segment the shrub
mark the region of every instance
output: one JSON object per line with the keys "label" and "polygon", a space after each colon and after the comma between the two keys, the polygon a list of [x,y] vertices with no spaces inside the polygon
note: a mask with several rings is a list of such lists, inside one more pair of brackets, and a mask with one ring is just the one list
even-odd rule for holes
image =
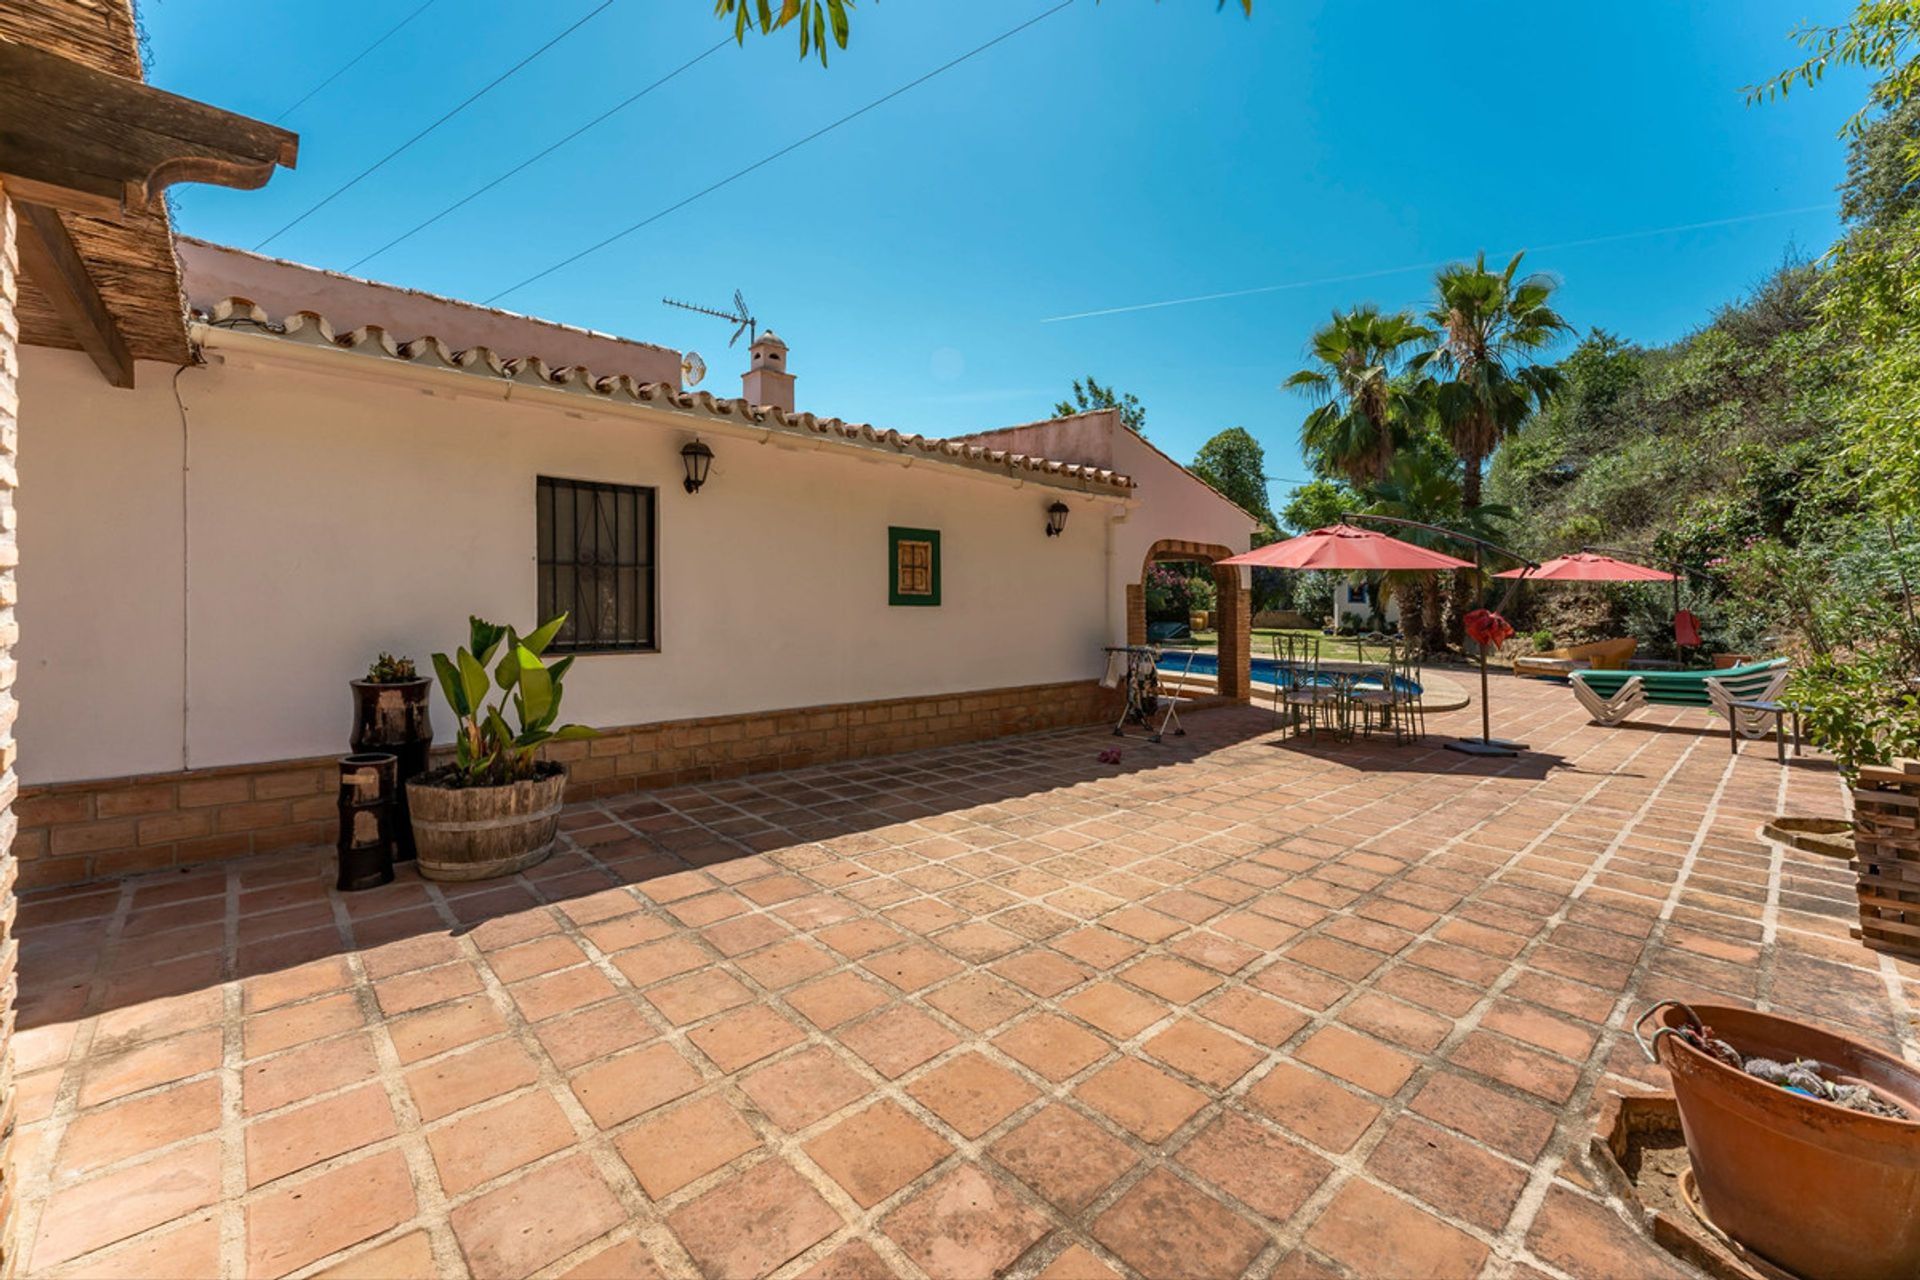
{"label": "shrub", "polygon": [[1535,630],[1531,637],[1534,650],[1539,653],[1555,648],[1555,638],[1553,632],[1548,629]]}
{"label": "shrub", "polygon": [[[597,738],[597,730],[571,723],[555,727],[562,696],[561,681],[574,660],[570,655],[547,667],[540,657],[567,619],[562,613],[522,639],[514,630],[470,616],[470,645],[458,649],[455,658],[436,652],[432,658],[444,694],[458,721],[453,778],[457,785],[482,786],[500,785],[536,776],[535,752],[548,742]],[[498,703],[488,706],[489,676],[486,664],[498,649],[503,653],[491,676],[502,692]],[[519,728],[511,727],[502,712],[512,709]]]}
{"label": "shrub", "polygon": [[403,655],[397,656],[382,650],[369,667],[366,680],[371,683],[405,683],[417,679],[416,668],[411,658]]}

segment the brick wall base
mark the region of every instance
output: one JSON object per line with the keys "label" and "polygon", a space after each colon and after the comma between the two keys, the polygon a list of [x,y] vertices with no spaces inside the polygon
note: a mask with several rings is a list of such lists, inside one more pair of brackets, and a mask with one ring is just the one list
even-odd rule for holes
{"label": "brick wall base", "polygon": [[[569,799],[596,798],[644,788],[705,781],[1099,722],[1118,716],[1117,693],[1086,681],[686,720],[608,729],[600,739],[559,745],[550,754],[569,763]],[[40,887],[330,842],[336,835],[336,756],[22,788],[13,851],[22,887]]]}

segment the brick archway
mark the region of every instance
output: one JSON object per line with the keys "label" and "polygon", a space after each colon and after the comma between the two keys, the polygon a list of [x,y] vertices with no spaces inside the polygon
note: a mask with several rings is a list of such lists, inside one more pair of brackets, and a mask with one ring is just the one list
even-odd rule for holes
{"label": "brick archway", "polygon": [[1145,572],[1157,561],[1203,561],[1212,565],[1217,595],[1218,633],[1218,667],[1217,688],[1221,696],[1246,701],[1250,695],[1250,592],[1242,588],[1240,571],[1234,567],[1224,567],[1216,563],[1236,553],[1226,546],[1166,538],[1153,544],[1144,556],[1138,580],[1127,585],[1127,643],[1146,644],[1147,626],[1144,587]]}

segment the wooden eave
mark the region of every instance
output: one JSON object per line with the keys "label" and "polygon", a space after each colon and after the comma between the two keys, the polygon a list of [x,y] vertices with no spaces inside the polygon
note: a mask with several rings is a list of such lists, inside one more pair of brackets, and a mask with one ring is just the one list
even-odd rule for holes
{"label": "wooden eave", "polygon": [[16,205],[23,267],[17,311],[22,343],[85,350],[115,385],[131,385],[133,360],[188,363],[187,315],[162,190],[170,184],[189,180],[245,189],[262,186],[277,167],[294,165],[298,139],[289,132],[142,84],[125,0],[0,5],[0,182]]}

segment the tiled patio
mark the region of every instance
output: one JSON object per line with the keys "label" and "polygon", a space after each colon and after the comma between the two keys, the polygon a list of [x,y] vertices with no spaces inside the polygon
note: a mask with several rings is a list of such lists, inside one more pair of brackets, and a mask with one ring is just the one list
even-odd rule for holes
{"label": "tiled patio", "polygon": [[1437,749],[1281,741],[1266,711],[1206,711],[1177,744],[1128,743],[1120,767],[1098,764],[1105,731],[1068,732],[632,797],[571,811],[565,850],[526,877],[463,888],[402,881],[360,896],[327,893],[310,855],[45,894],[23,905],[17,1096],[24,1241],[35,1275],[923,1276],[1643,1276],[1682,1273],[1592,1192],[1579,1164],[1597,1094],[1614,1074],[1649,1080],[1622,1025],[1656,996],[1710,993],[1805,1012],[1913,1053],[1914,974],[1849,942],[1852,884],[1844,865],[1762,842],[1757,823],[1783,807],[1831,814],[1842,802],[1832,771],[1750,746],[1736,762],[1700,713],[1659,712],[1618,730],[1589,727],[1564,689],[1499,680],[1500,727],[1536,748],[1517,760],[1476,760]]}

